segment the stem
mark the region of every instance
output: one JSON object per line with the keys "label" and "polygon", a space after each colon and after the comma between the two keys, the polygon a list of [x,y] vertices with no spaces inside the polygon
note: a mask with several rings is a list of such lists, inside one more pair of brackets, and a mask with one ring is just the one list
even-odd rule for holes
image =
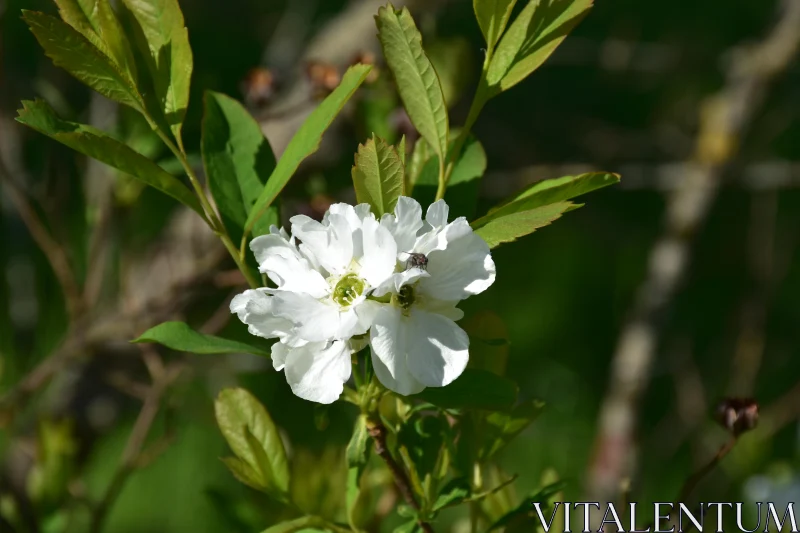
{"label": "stem", "polygon": [[[394,478],[396,484],[401,494],[408,505],[412,507],[415,511],[419,512],[422,509],[417,501],[411,486],[408,476],[404,470],[395,460],[392,456],[386,444],[386,428],[378,419],[370,418],[367,422],[367,428],[370,436],[373,440],[376,453],[382,458],[389,468]],[[431,525],[418,517],[418,526],[426,533],[433,533],[434,531]]]}
{"label": "stem", "polygon": [[716,454],[708,463],[698,470],[687,479],[684,484],[679,495],[678,502],[684,503],[699,482],[715,468],[719,462],[727,456],[737,443],[737,437],[734,436],[720,448]]}
{"label": "stem", "polygon": [[178,159],[185,171],[198,197],[205,212],[209,226],[220,239],[246,279],[251,288],[255,288],[259,287],[258,281],[247,266],[244,260],[244,254],[237,249],[231,240],[223,224],[210,204],[200,183],[194,171],[189,163],[183,150],[174,144],[171,139],[156,127],[157,134]]}

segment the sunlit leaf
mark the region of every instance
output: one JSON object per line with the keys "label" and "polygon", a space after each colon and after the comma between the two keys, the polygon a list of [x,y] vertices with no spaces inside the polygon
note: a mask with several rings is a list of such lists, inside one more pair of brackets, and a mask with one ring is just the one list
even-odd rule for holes
{"label": "sunlit leaf", "polygon": [[443,92],[436,72],[422,46],[421,36],[407,7],[397,12],[391,4],[379,9],[376,19],[380,40],[386,61],[395,78],[402,101],[410,119],[423,138],[427,140],[441,158],[446,153],[449,123]]}
{"label": "sunlit leaf", "polygon": [[616,174],[603,172],[594,172],[577,175],[544,180],[537,182],[498,206],[490,210],[489,214],[526,210],[571,199],[595,190],[615,184],[620,181],[620,176]]}
{"label": "sunlit leaf", "polygon": [[289,143],[269,178],[256,203],[248,216],[245,228],[247,233],[273,202],[295,172],[302,161],[318,149],[323,134],[350,98],[362,83],[370,72],[372,66],[359,64],[350,67],[344,75],[340,84],[308,117]]}
{"label": "sunlit leaf", "polygon": [[180,142],[182,123],[188,106],[193,59],[183,15],[177,0],[122,0],[137,20],[147,44],[147,64],[155,92],[161,106],[161,110],[174,135]]}
{"label": "sunlit leaf", "polygon": [[[238,242],[250,211],[255,204],[269,176],[275,168],[275,159],[271,148],[256,121],[240,103],[225,95],[209,91],[205,94],[201,145],[204,165],[210,189],[230,235]],[[269,232],[268,217],[261,217],[254,227],[253,235],[261,235]]]}
{"label": "sunlit leaf", "polygon": [[71,122],[60,119],[46,102],[39,100],[34,101],[23,101],[23,109],[18,111],[18,121],[86,155],[124,172],[169,195],[191,208],[203,216],[203,211],[196,196],[174,176],[168,173],[155,163],[125,145],[90,126]]}
{"label": "sunlit leaf", "polygon": [[492,51],[497,42],[500,38],[508,22],[516,0],[473,0],[473,7],[478,23],[486,41],[488,50]]}
{"label": "sunlit leaf", "polygon": [[265,408],[257,399],[244,389],[236,388],[222,390],[215,401],[216,419],[222,433],[235,455],[245,463],[257,476],[257,481],[263,485],[266,492],[280,500],[288,499],[289,481],[289,470],[284,447],[277,429]]}
{"label": "sunlit leaf", "polygon": [[69,25],[51,16],[23,9],[23,17],[48,57],[52,59],[55,65],[64,69],[79,80],[106,97],[137,109],[142,109],[143,105],[141,97],[129,77],[107,56],[83,35]]}
{"label": "sunlit leaf", "polygon": [[445,387],[428,387],[420,393],[411,397],[416,398],[444,408],[466,408],[490,410],[499,410],[510,409],[516,400],[518,391],[517,383],[487,371],[467,368],[460,377]]}
{"label": "sunlit leaf", "polygon": [[508,89],[523,80],[541,65],[580,21],[592,5],[593,0],[531,0],[512,23],[500,41],[492,56],[486,78],[490,91],[495,94]]}
{"label": "sunlit leaf", "polygon": [[470,496],[471,492],[470,484],[466,478],[456,478],[447,483],[441,490],[438,497],[434,502],[432,510],[437,511],[442,509],[460,504]]}
{"label": "sunlit leaf", "polygon": [[548,225],[566,212],[574,209],[582,205],[569,202],[560,202],[528,210],[497,215],[492,213],[472,223],[476,233],[486,241],[491,249],[503,243],[512,242],[518,238],[527,235],[544,226]]}
{"label": "sunlit leaf", "polygon": [[307,516],[274,525],[262,531],[262,533],[292,533],[300,531],[304,533],[324,533],[328,531],[326,522],[321,518],[313,516]]}
{"label": "sunlit leaf", "polygon": [[132,342],[139,343],[158,343],[175,350],[199,354],[250,353],[270,357],[270,351],[264,347],[223,338],[218,336],[202,334],[191,329],[185,322],[171,321],[162,323],[148,330]]}
{"label": "sunlit leaf", "polygon": [[352,171],[352,177],[358,203],[368,203],[371,207],[374,214],[379,218],[385,213],[393,212],[397,199],[403,194],[404,184],[404,169],[401,159],[394,147],[388,144],[379,137],[374,136],[363,144],[359,145]]}

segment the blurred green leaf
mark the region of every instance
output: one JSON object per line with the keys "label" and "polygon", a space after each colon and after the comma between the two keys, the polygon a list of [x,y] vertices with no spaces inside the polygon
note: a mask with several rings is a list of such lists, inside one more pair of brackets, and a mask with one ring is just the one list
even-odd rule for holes
{"label": "blurred green leaf", "polygon": [[473,7],[476,18],[487,44],[488,53],[492,52],[497,42],[500,38],[508,22],[516,0],[473,0]]}
{"label": "blurred green leaf", "polygon": [[247,234],[254,225],[272,203],[295,172],[302,161],[318,149],[322,136],[346,103],[362,83],[371,70],[371,66],[358,64],[350,67],[344,75],[340,84],[308,117],[289,143],[262,191],[256,203],[247,218],[245,229]]}
{"label": "blurred green leaf", "polygon": [[503,243],[512,242],[518,238],[527,235],[544,226],[548,225],[566,212],[581,206],[581,204],[574,204],[570,202],[559,202],[530,210],[510,213],[505,215],[491,214],[474,221],[472,225],[476,233],[486,241],[490,248],[494,248]]}
{"label": "blurred green leaf", "polygon": [[422,46],[421,36],[408,9],[404,7],[401,11],[396,11],[390,3],[380,8],[376,17],[376,22],[379,32],[378,36],[381,43],[386,61],[395,78],[400,96],[410,119],[423,138],[427,140],[441,158],[446,155],[449,124],[443,91],[437,74]]}
{"label": "blurred green leaf", "polygon": [[226,339],[218,336],[202,334],[191,329],[186,323],[177,321],[169,321],[158,325],[148,330],[131,342],[138,343],[159,343],[171,349],[199,354],[250,353],[267,357],[271,355],[269,351],[263,347],[243,342]]}
{"label": "blurred green leaf", "polygon": [[300,531],[303,531],[307,533],[324,533],[325,529],[318,529],[323,528],[327,525],[326,521],[318,517],[312,516],[306,516],[272,526],[262,531],[262,533],[292,533]]}
{"label": "blurred green leaf", "polygon": [[221,460],[228,468],[237,480],[246,485],[256,490],[263,491],[267,491],[269,487],[267,483],[259,473],[245,461],[237,457],[222,457]]}
{"label": "blurred green leaf", "polygon": [[419,526],[416,518],[415,518],[395,528],[393,533],[414,533],[422,530]]}
{"label": "blurred green leaf", "polygon": [[368,139],[364,144],[360,144],[355,159],[355,164],[351,172],[358,203],[368,203],[371,207],[374,214],[379,218],[384,214],[393,212],[397,199],[403,194],[404,182],[404,169],[400,158],[395,148],[387,143],[382,139],[373,135],[373,139]]}
{"label": "blurred green leaf", "polygon": [[[423,139],[418,139],[415,143],[412,150],[410,162],[406,167],[406,178],[405,194],[411,197],[415,190],[415,187],[427,163],[432,157],[430,145]],[[438,168],[438,158],[436,164]]]}
{"label": "blurred green leaf", "polygon": [[516,400],[518,391],[517,384],[508,379],[486,371],[467,368],[460,377],[447,386],[443,387],[430,387],[411,397],[425,401],[443,408],[465,408],[491,410],[501,410],[510,409]]}
{"label": "blurred green leaf", "polygon": [[[250,478],[254,472],[258,481],[266,492],[281,501],[287,501],[289,492],[289,470],[285,450],[277,429],[265,408],[257,399],[242,388],[222,390],[215,401],[215,411],[217,422],[224,437],[235,454],[250,470],[244,473]],[[236,468],[242,471],[241,465],[237,464]]]}
{"label": "blurred green leaf", "polygon": [[193,63],[193,57],[183,16],[177,0],[122,0],[138,22],[146,41],[147,49],[141,51],[145,57],[155,92],[160,104],[161,110],[175,137],[181,145],[181,128],[188,104]]}
{"label": "blurred green leaf", "polygon": [[566,486],[565,481],[559,481],[548,485],[538,491],[530,494],[524,498],[518,506],[495,521],[488,530],[490,532],[505,527],[513,525],[517,527],[523,526],[519,522],[524,522],[528,529],[519,528],[526,531],[539,524],[538,520],[533,518],[533,503],[546,503],[550,497],[562,491]]}
{"label": "blurred green leaf", "polygon": [[71,122],[60,119],[49,105],[41,99],[34,102],[23,101],[23,109],[18,111],[17,121],[30,127],[62,143],[77,151],[133,176],[145,183],[171,196],[203,216],[203,211],[196,196],[174,176],[168,173],[155,163],[125,145],[90,126]]}
{"label": "blurred green leaf", "polygon": [[[473,137],[469,136],[453,168],[446,192],[445,198],[450,208],[451,217],[465,216],[469,219],[475,216],[480,188],[480,181],[485,171],[487,163],[485,152],[480,142]],[[417,177],[413,196],[423,205],[429,204],[434,201],[438,183],[438,155],[433,155],[428,158]],[[452,150],[455,140],[448,147]]]}
{"label": "blurred green leaf", "polygon": [[55,0],[63,20],[78,31],[107,56],[113,60],[116,65],[134,84],[137,77],[135,64],[131,49],[121,26],[111,6],[110,2],[102,0]]}
{"label": "blurred green leaf", "polygon": [[544,407],[544,403],[538,400],[531,400],[514,407],[510,413],[496,412],[490,414],[484,419],[483,430],[483,439],[484,443],[479,453],[479,460],[483,461],[491,458],[533,422],[541,413]]}
{"label": "blurred green leaf", "polygon": [[439,495],[433,505],[432,511],[438,511],[444,508],[460,504],[470,496],[471,492],[470,484],[466,478],[461,477],[453,479],[449,482],[440,490]]}
{"label": "blurred green leaf", "polygon": [[64,69],[79,80],[106,97],[139,110],[143,108],[142,99],[132,81],[111,60],[80,33],[67,24],[51,16],[23,9],[23,17],[48,57],[52,59],[55,65]]}
{"label": "blurred green leaf", "polygon": [[506,90],[520,82],[540,66],[580,21],[592,5],[593,0],[529,0],[500,41],[491,58],[486,76],[486,80],[491,92],[495,94]]}
{"label": "blurred green leaf", "polygon": [[357,507],[359,502],[360,490],[360,482],[361,476],[368,462],[369,445],[369,436],[366,425],[366,419],[364,415],[360,415],[357,420],[350,440],[346,450],[346,459],[348,468],[346,498],[348,521],[355,531],[357,528]]}
{"label": "blurred green leaf", "polygon": [[[201,141],[203,160],[210,189],[228,231],[236,243],[240,240],[248,214],[257,201],[269,175],[274,171],[276,163],[273,152],[259,125],[246,109],[237,101],[223,94],[207,91],[204,100],[204,115]],[[269,233],[269,226],[264,224],[271,218],[265,216],[258,220],[253,229],[253,236]]]}
{"label": "blurred green leaf", "polygon": [[514,212],[522,210],[526,210],[571,199],[589,192],[615,184],[620,181],[620,176],[616,174],[603,172],[594,172],[571,176],[567,176],[539,181],[501,204],[489,210],[489,214]]}
{"label": "blurred green leaf", "polygon": [[438,76],[442,89],[443,97],[448,109],[452,109],[460,100],[473,78],[474,74],[474,49],[470,41],[462,37],[454,37],[445,39],[437,39],[426,47],[426,52]]}
{"label": "blurred green leaf", "polygon": [[505,322],[496,312],[486,309],[470,315],[460,322],[461,327],[469,336],[470,340],[469,355],[469,367],[490,371],[501,376],[505,375],[510,346],[509,333]]}

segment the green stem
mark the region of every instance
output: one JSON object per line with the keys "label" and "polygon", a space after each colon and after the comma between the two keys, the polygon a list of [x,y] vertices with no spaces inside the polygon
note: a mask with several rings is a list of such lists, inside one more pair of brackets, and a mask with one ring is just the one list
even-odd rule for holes
{"label": "green stem", "polygon": [[215,234],[219,237],[247,281],[251,288],[257,288],[259,283],[245,263],[243,256],[234,245],[229,236],[224,226],[211,205],[194,171],[189,163],[184,151],[173,143],[171,139],[158,128],[154,128],[157,134],[165,144],[173,153],[180,162],[186,173],[204,210],[209,226]]}

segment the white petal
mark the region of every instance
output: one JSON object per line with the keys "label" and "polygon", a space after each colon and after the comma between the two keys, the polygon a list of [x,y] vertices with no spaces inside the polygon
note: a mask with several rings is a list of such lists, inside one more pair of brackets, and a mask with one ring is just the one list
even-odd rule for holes
{"label": "white petal", "polygon": [[362,230],[363,246],[363,256],[360,261],[361,267],[359,274],[361,278],[367,280],[372,287],[376,287],[386,280],[394,271],[396,263],[397,246],[390,232],[373,218],[364,218]]}
{"label": "white petal", "polygon": [[288,334],[292,327],[292,322],[276,315],[273,308],[274,301],[265,289],[251,289],[235,296],[230,303],[230,309],[232,313],[236,313],[241,321],[248,325],[248,329],[251,334],[266,338],[281,337]]}
{"label": "white petal", "polygon": [[374,217],[371,210],[371,206],[367,203],[363,203],[355,206],[355,211],[358,218],[363,221],[366,218],[370,216]]}
{"label": "white petal", "polygon": [[341,341],[329,343],[312,343],[300,348],[293,349],[286,355],[285,373],[287,381],[295,395],[307,400],[325,404],[329,404],[338,399],[343,390],[344,383],[349,379],[351,372],[351,361],[348,343]]}
{"label": "white petal", "polygon": [[291,218],[293,235],[303,242],[305,250],[314,255],[320,265],[332,274],[343,274],[350,264],[353,258],[353,231],[345,215],[337,214],[328,214],[325,225],[303,215],[298,215]]}
{"label": "white petal", "polygon": [[457,321],[463,318],[464,312],[455,306],[460,302],[456,301],[448,301],[438,300],[428,296],[423,297],[425,298],[421,298],[421,308],[425,311],[442,315],[454,321]]}
{"label": "white petal", "polygon": [[487,244],[470,229],[466,220],[458,219],[448,226],[443,234],[448,243],[443,250],[435,250],[429,253],[427,269],[430,277],[420,281],[419,287],[422,293],[441,300],[456,301],[484,291],[495,281],[496,269]]}
{"label": "white petal", "polygon": [[407,353],[407,364],[412,375],[422,384],[433,387],[446,386],[461,375],[468,362],[469,339],[466,333],[450,319],[438,314],[412,309],[409,319],[409,329],[411,333],[408,338]]}
{"label": "white petal", "polygon": [[433,227],[436,228],[441,228],[446,225],[449,214],[449,208],[444,200],[439,200],[430,205],[426,213],[425,221]]}
{"label": "white petal", "polygon": [[376,297],[380,297],[388,293],[388,292],[397,293],[403,285],[411,284],[424,277],[429,277],[428,271],[415,267],[399,272],[393,274],[373,291],[373,295]]}
{"label": "white petal", "polygon": [[372,348],[372,360],[376,375],[383,385],[391,390],[403,395],[415,394],[425,388],[410,372],[406,362],[407,358],[408,339],[409,331],[407,318],[403,316],[399,309],[391,305],[383,305],[380,310],[376,313],[370,333],[370,344]]}
{"label": "white petal", "polygon": [[307,259],[303,257],[294,245],[289,243],[280,234],[270,234],[257,237],[252,240],[250,246],[259,264],[259,271],[266,274],[280,289],[308,293],[318,298],[322,297],[328,293],[329,287],[322,275],[314,269]]}
{"label": "white petal", "polygon": [[405,252],[411,252],[416,240],[417,233],[423,224],[421,217],[422,211],[420,204],[415,200],[409,197],[401,196],[398,200],[393,214],[385,214],[381,219],[381,225],[387,228],[394,237],[397,244],[398,253]]}
{"label": "white petal", "polygon": [[361,326],[353,306],[344,312],[335,304],[317,300],[307,294],[278,291],[274,296],[273,311],[276,315],[292,321],[294,325],[292,333],[302,339],[312,342],[316,342],[341,339],[348,339],[354,335],[366,333],[366,329]]}
{"label": "white petal", "polygon": [[271,351],[271,355],[273,366],[276,371],[280,371],[284,369],[286,361],[286,358],[291,349],[290,347],[285,344],[281,342],[277,342],[272,345]]}

